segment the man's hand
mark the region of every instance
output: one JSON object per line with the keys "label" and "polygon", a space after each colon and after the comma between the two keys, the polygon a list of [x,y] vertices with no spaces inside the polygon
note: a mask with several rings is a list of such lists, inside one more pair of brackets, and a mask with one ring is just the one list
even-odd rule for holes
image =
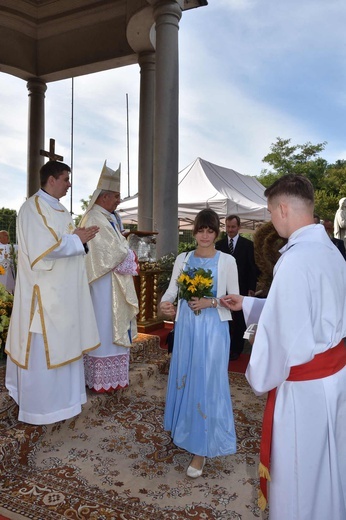
{"label": "man's hand", "polygon": [[242,304],[244,296],[240,295],[229,294],[224,296],[220,298],[220,303],[225,307],[231,310],[232,311],[238,311],[242,309]]}
{"label": "man's hand", "polygon": [[171,303],[167,301],[160,303],[159,308],[162,314],[168,316],[172,318],[173,320],[176,313],[176,307]]}
{"label": "man's hand", "polygon": [[77,235],[80,239],[83,244],[87,243],[89,241],[94,238],[99,231],[99,227],[97,226],[91,226],[89,227],[80,227],[75,229],[73,233]]}

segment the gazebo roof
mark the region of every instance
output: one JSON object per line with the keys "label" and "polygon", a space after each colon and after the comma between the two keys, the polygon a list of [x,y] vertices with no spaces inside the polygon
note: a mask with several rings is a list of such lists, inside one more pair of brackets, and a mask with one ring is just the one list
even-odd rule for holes
{"label": "gazebo roof", "polygon": [[[141,50],[153,48],[148,36],[150,26],[154,24],[151,4],[155,4],[153,0],[0,0],[1,15],[0,20],[0,70],[26,80],[32,77],[38,77],[47,82],[53,81],[137,63],[136,40],[141,42]],[[178,0],[184,10],[208,4],[206,0]]]}

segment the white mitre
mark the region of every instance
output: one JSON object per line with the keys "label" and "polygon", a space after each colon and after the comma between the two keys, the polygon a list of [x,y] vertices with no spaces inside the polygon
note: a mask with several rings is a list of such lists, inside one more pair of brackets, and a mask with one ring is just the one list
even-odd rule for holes
{"label": "white mitre", "polygon": [[116,192],[120,193],[120,185],[121,167],[120,163],[117,170],[115,171],[106,166],[106,160],[105,160],[99,179],[96,190],[94,192],[88,205],[86,212],[87,212],[92,208],[96,201],[102,190]]}

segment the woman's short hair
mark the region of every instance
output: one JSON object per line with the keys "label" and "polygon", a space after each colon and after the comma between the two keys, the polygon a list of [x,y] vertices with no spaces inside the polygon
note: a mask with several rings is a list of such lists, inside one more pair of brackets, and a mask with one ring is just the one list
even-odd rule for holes
{"label": "woman's short hair", "polygon": [[208,228],[214,231],[218,237],[220,229],[220,221],[219,217],[215,211],[209,208],[207,208],[200,211],[197,215],[194,222],[193,234],[196,235],[199,230],[203,229]]}

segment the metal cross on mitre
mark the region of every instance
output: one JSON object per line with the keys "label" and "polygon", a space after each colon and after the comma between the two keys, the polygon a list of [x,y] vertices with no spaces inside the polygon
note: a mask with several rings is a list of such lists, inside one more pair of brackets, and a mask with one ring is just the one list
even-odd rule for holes
{"label": "metal cross on mitre", "polygon": [[40,155],[48,157],[51,160],[55,161],[60,160],[58,161],[63,161],[63,156],[57,155],[55,152],[55,140],[51,138],[50,141],[49,151],[41,150],[40,151]]}

